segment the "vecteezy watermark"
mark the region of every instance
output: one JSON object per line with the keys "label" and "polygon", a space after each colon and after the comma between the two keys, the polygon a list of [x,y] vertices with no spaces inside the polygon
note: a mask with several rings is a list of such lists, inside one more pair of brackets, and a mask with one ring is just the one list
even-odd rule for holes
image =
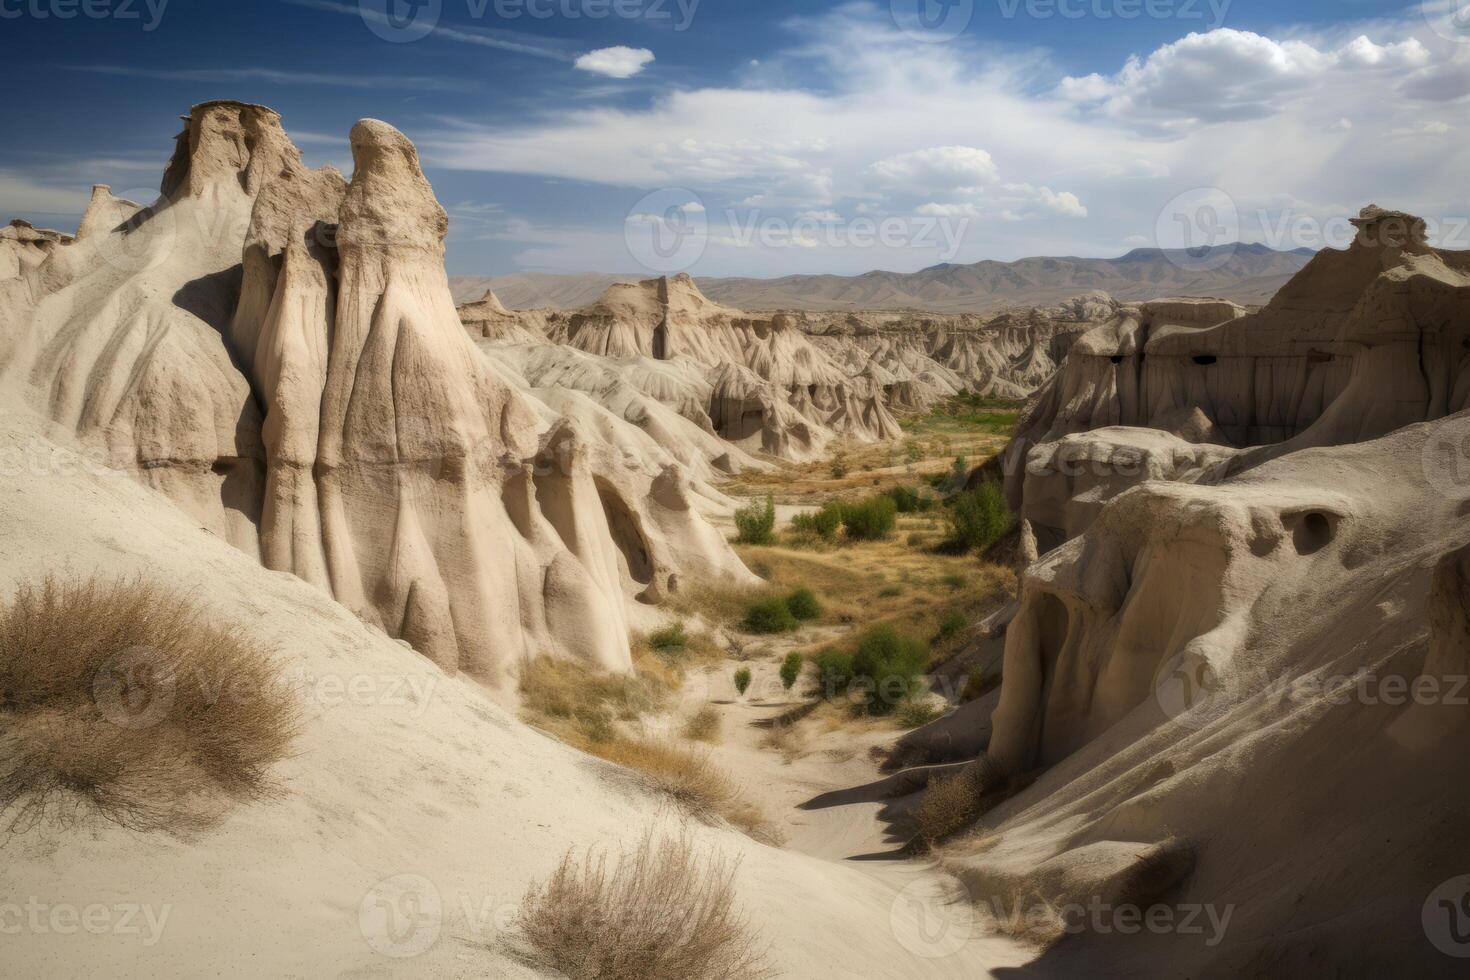
{"label": "vecteezy watermark", "polygon": [[934,252],[939,261],[950,261],[959,253],[972,219],[966,216],[891,216],[879,219],[865,216],[846,221],[834,212],[805,213],[793,218],[765,214],[757,209],[723,211],[719,228],[712,228],[710,215],[699,195],[682,187],[658,190],[642,198],[627,215],[624,229],[626,245],[632,258],[645,268],[661,275],[687,271],[700,259],[711,244],[730,248],[807,249],[925,249]]}
{"label": "vecteezy watermark", "polygon": [[1277,251],[1333,249],[1343,250],[1354,244],[1379,247],[1403,247],[1412,241],[1460,251],[1470,247],[1470,215],[1433,215],[1417,218],[1397,212],[1379,212],[1354,216],[1337,214],[1325,218],[1295,207],[1240,209],[1229,193],[1215,186],[1188,189],[1167,202],[1157,215],[1153,241],[1171,263],[1191,271],[1209,271],[1225,264],[1239,251],[1247,230],[1251,239]]}
{"label": "vecteezy watermark", "polygon": [[1058,18],[1066,20],[1135,20],[1140,19],[1198,21],[1205,31],[1216,29],[1224,25],[1232,0],[995,0],[1003,18],[1013,19],[1019,16],[1040,20]]}
{"label": "vecteezy watermark", "polygon": [[911,38],[925,43],[941,43],[955,39],[967,30],[974,18],[977,0],[890,0],[890,10],[893,21],[902,32]]}
{"label": "vecteezy watermark", "polygon": [[681,188],[664,188],[642,197],[628,214],[624,228],[625,242],[631,257],[646,269],[665,275],[684,271],[692,267],[703,255],[709,243],[709,229],[706,208],[700,197],[692,191]]}
{"label": "vecteezy watermark", "polygon": [[483,944],[512,931],[519,909],[519,902],[509,902],[492,895],[455,894],[447,901],[433,881],[419,874],[405,873],[382,879],[365,894],[359,906],[359,929],[369,948],[380,955],[394,959],[410,959],[424,954],[434,947],[447,926],[457,937]]}
{"label": "vecteezy watermark", "polygon": [[[450,0],[462,4],[464,15],[471,21],[493,19],[512,23],[525,19],[544,21],[555,19],[600,21],[609,19],[638,20],[671,25],[675,32],[684,32],[690,28],[702,0]],[[363,23],[377,36],[392,43],[408,43],[422,39],[437,28],[444,14],[445,0],[357,0]]]}
{"label": "vecteezy watermark", "polygon": [[23,19],[68,21],[79,18],[94,20],[138,21],[145,32],[153,32],[160,25],[170,0],[0,0],[0,20],[12,20]]}
{"label": "vecteezy watermark", "polygon": [[1265,670],[1246,670],[1232,674],[1229,686],[1216,677],[1206,658],[1184,651],[1164,663],[1155,675],[1154,698],[1168,718],[1196,731],[1221,714],[1227,705],[1246,699],[1262,699],[1291,708],[1312,705],[1337,706],[1353,704],[1369,707],[1445,706],[1459,711],[1470,706],[1470,676],[1455,674],[1409,676],[1371,671],[1365,668],[1347,674],[1315,673],[1295,675],[1275,675]]}
{"label": "vecteezy watermark", "polygon": [[1470,491],[1470,428],[1442,426],[1430,432],[1421,449],[1422,470],[1430,487],[1446,497],[1455,498],[1466,496]]}
{"label": "vecteezy watermark", "polygon": [[93,935],[136,936],[142,946],[151,948],[159,942],[173,908],[170,904],[156,905],[137,903],[92,904],[50,903],[32,895],[25,901],[0,901],[0,936],[14,936],[26,934],[68,936],[84,933]]}
{"label": "vecteezy watermark", "polygon": [[1436,949],[1448,956],[1459,958],[1470,958],[1470,875],[1461,875],[1442,882],[1427,897],[1421,910],[1421,922],[1426,936]]}
{"label": "vecteezy watermark", "polygon": [[1430,28],[1439,36],[1456,43],[1470,43],[1470,0],[1422,0],[1420,7],[1421,13]]}
{"label": "vecteezy watermark", "polygon": [[1223,942],[1236,906],[1210,903],[1144,904],[1111,902],[1099,895],[1072,901],[1007,901],[997,896],[977,903],[961,883],[920,879],[901,890],[890,906],[890,930],[897,941],[908,953],[923,959],[942,959],[959,953],[973,938],[997,932],[1014,936],[1113,935],[1134,935],[1144,933],[1193,937],[1210,949]]}
{"label": "vecteezy watermark", "polygon": [[262,701],[310,704],[326,712],[342,708],[387,708],[404,712],[410,720],[419,720],[429,708],[440,677],[433,671],[394,673],[313,674],[298,664],[264,681],[248,674],[184,664],[158,650],[146,647],[125,648],[106,660],[93,676],[93,702],[106,722],[123,729],[148,729],[168,722],[182,690],[198,696],[188,699],[211,705],[239,705]]}

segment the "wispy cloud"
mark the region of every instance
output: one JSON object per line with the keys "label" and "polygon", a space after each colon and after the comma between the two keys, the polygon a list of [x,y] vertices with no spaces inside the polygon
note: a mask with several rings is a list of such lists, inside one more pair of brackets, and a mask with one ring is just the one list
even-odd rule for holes
{"label": "wispy cloud", "polygon": [[[448,40],[572,63],[576,57],[573,52],[537,36],[501,29],[471,28],[440,23],[431,28],[430,35]],[[290,5],[374,20],[382,24],[390,23],[383,14],[352,4],[326,0],[282,0]]]}
{"label": "wispy cloud", "polygon": [[117,76],[155,79],[166,81],[187,81],[213,83],[261,82],[283,85],[314,85],[370,89],[382,88],[386,83],[402,88],[445,91],[469,88],[464,82],[448,79],[420,76],[396,77],[389,80],[374,74],[341,74],[292,71],[260,68],[152,69],[110,65],[69,65],[61,67],[69,70]]}

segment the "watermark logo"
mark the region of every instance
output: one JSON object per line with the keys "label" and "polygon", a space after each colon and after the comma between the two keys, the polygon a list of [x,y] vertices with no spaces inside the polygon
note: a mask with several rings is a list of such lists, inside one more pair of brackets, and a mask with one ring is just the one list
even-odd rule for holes
{"label": "watermark logo", "polygon": [[1184,651],[1165,662],[1156,674],[1154,688],[1155,700],[1168,718],[1187,727],[1197,729],[1204,727],[1213,717],[1212,708],[1219,690],[1209,665],[1204,659]]}
{"label": "watermark logo", "polygon": [[138,21],[144,32],[152,32],[160,26],[170,0],[0,0],[0,20],[30,19],[67,21],[80,17],[90,20],[114,20],[122,22]]}
{"label": "watermark logo", "polygon": [[359,907],[359,926],[362,935],[374,952],[395,959],[407,959],[419,956],[431,949],[438,940],[443,925],[443,903],[439,891],[429,879],[417,874],[400,874],[380,880],[363,898]]}
{"label": "watermark logo", "polygon": [[131,903],[77,905],[46,902],[32,895],[23,903],[16,901],[0,902],[0,936],[14,936],[23,934],[68,936],[79,934],[137,937],[141,945],[148,948],[156,946],[162,936],[174,906]]}
{"label": "watermark logo", "polygon": [[943,43],[957,38],[967,30],[973,20],[975,12],[975,0],[890,0],[890,10],[893,21],[902,32],[912,39],[927,43]]}
{"label": "watermark logo", "polygon": [[921,959],[938,959],[951,956],[961,951],[979,931],[978,917],[968,894],[953,894],[954,888],[940,879],[917,879],[898,893],[890,907],[890,930],[897,942],[910,954]]}
{"label": "watermark logo", "polygon": [[361,18],[370,31],[380,38],[391,43],[410,43],[424,38],[436,28],[442,14],[442,0],[359,0],[359,10]]}
{"label": "watermark logo", "polygon": [[1198,22],[1205,32],[1224,26],[1231,0],[997,0],[1003,19],[1013,19],[1022,14],[1029,19],[1046,20],[1057,18],[1068,20],[1136,20],[1141,18]]}
{"label": "watermark logo", "polygon": [[1239,213],[1232,198],[1218,187],[1200,187],[1183,192],[1166,203],[1157,216],[1154,233],[1155,242],[1172,264],[1189,271],[1204,272],[1220,268],[1234,256],[1240,233]]}
{"label": "watermark logo", "polygon": [[1454,958],[1470,958],[1470,875],[1461,875],[1443,882],[1430,893],[1423,905],[1421,919],[1426,938],[1441,952]]}
{"label": "watermark logo", "polygon": [[1422,0],[1420,7],[1422,15],[1432,31],[1442,38],[1457,43],[1470,43],[1470,0]]}
{"label": "watermark logo", "polygon": [[93,677],[93,698],[98,710],[107,721],[120,728],[137,730],[151,728],[164,721],[171,711],[176,698],[178,681],[174,667],[159,651],[144,647],[134,647],[122,651],[110,658]]}
{"label": "watermark logo", "polygon": [[1436,491],[1449,498],[1463,497],[1470,492],[1470,428],[1458,426],[1440,426],[1431,432],[1424,442],[1421,452],[1422,469],[1428,483]]}
{"label": "watermark logo", "polygon": [[692,191],[681,188],[667,188],[653,192],[640,199],[627,216],[624,227],[625,243],[632,258],[645,268],[656,273],[666,275],[688,270],[703,256],[709,240],[708,218],[703,201]]}

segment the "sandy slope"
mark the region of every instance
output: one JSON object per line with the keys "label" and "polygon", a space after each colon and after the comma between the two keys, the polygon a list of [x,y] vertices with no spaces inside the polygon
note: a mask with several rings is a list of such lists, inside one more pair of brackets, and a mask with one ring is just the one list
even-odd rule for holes
{"label": "sandy slope", "polygon": [[[500,948],[497,922],[516,903],[529,881],[547,873],[568,846],[629,840],[660,816],[660,806],[608,767],[533,732],[469,681],[448,677],[425,659],[363,624],[318,590],[287,574],[269,572],[191,520],[159,495],[118,474],[88,472],[76,457],[37,435],[47,424],[10,405],[0,428],[0,451],[8,462],[0,486],[0,588],[50,569],[155,576],[189,590],[228,622],[275,646],[303,694],[305,724],[293,758],[277,766],[279,801],[235,809],[219,827],[187,841],[103,827],[78,833],[42,827],[6,843],[3,893],[7,900],[35,908],[43,926],[5,937],[0,972],[14,976],[378,975],[529,976]],[[743,861],[738,880],[745,904],[783,975],[805,977],[975,976],[978,964],[968,956],[916,960],[904,948],[926,906],[896,900],[894,886],[850,867],[760,845],[732,832],[701,828],[698,836]],[[101,935],[77,929],[67,910],[119,906]],[[397,882],[409,890],[391,921],[380,902]],[[122,907],[142,905],[154,918],[131,913],[124,922]]]}

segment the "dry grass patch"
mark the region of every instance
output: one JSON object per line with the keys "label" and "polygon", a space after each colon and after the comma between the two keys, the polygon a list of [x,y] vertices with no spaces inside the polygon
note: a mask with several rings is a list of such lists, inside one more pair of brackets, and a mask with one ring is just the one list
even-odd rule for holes
{"label": "dry grass patch", "polygon": [[605,854],[589,853],[579,859],[570,851],[547,882],[531,886],[522,902],[517,924],[538,961],[574,980],[751,980],[773,976],[748,922],[737,907],[733,882],[738,866],[714,854],[698,852],[688,836],[655,838],[650,832],[631,854],[623,854],[610,866]]}
{"label": "dry grass patch", "polygon": [[770,843],[778,842],[776,834],[759,810],[741,798],[737,789],[718,768],[707,752],[688,750],[650,739],[640,738],[612,741],[591,746],[590,751],[599,757],[634,770],[651,789],[666,796],[688,815],[708,824],[728,823],[755,839]]}
{"label": "dry grass patch", "polygon": [[136,830],[184,830],[206,825],[230,802],[264,796],[268,767],[284,756],[298,724],[294,698],[280,679],[272,652],[252,643],[245,632],[214,623],[206,610],[168,588],[140,581],[48,580],[23,587],[0,612],[0,811],[9,814],[9,830],[22,830],[46,819],[69,824],[93,815]]}
{"label": "dry grass patch", "polygon": [[632,675],[609,673],[575,661],[543,656],[528,664],[522,674],[520,685],[523,707],[537,723],[572,744],[585,750],[596,744],[618,738],[616,722],[633,721],[662,707],[682,679],[676,670],[654,659],[640,659]]}
{"label": "dry grass patch", "polygon": [[717,709],[710,705],[705,705],[685,722],[683,729],[684,736],[693,740],[717,745],[722,739],[722,718]]}

